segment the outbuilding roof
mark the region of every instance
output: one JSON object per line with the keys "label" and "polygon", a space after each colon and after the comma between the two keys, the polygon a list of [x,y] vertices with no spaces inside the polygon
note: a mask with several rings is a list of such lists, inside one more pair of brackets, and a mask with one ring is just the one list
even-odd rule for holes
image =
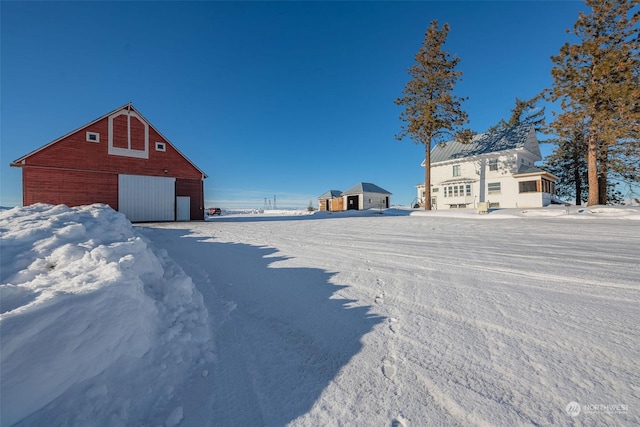
{"label": "outbuilding roof", "polygon": [[[534,129],[532,125],[521,125],[506,129],[491,131],[476,135],[471,142],[467,144],[454,140],[438,144],[431,150],[431,164],[447,161],[482,155],[502,151],[518,149],[526,149],[538,157],[541,157]],[[424,161],[422,165],[424,168]]]}
{"label": "outbuilding roof", "polygon": [[348,190],[342,193],[342,195],[351,195],[367,193],[393,194],[389,192],[374,184],[361,182],[357,184]]}
{"label": "outbuilding roof", "polygon": [[342,193],[340,190],[330,190],[317,197],[320,199],[327,199],[340,197]]}

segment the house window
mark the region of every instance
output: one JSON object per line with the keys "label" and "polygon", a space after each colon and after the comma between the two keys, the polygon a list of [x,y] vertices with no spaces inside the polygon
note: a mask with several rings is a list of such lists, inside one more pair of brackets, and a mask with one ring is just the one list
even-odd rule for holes
{"label": "house window", "polygon": [[526,181],[522,182],[519,182],[519,192],[522,193],[537,192],[537,181]]}
{"label": "house window", "polygon": [[165,143],[161,142],[156,142],[156,151],[160,151],[164,152],[166,151],[166,147]]}
{"label": "house window", "polygon": [[99,133],[93,132],[86,132],[86,141],[89,142],[93,142],[98,143],[100,138],[98,137],[100,137]]}
{"label": "house window", "polygon": [[555,194],[555,183],[546,179],[542,178],[542,192],[551,194]]}
{"label": "house window", "polygon": [[471,186],[470,184],[466,184],[466,196],[471,196]]}
{"label": "house window", "polygon": [[433,189],[432,187],[432,192],[435,193],[436,193],[440,190],[439,189],[438,187],[434,187]]}
{"label": "house window", "polygon": [[458,190],[458,186],[455,186],[453,187],[454,191],[454,197],[457,197],[459,195]]}
{"label": "house window", "polygon": [[498,183],[488,183],[488,193],[491,194],[497,194],[501,192],[501,186],[500,182],[496,182]]}
{"label": "house window", "polygon": [[489,202],[489,208],[500,208],[500,203],[498,202]]}
{"label": "house window", "polygon": [[455,177],[460,176],[460,165],[453,165],[453,176]]}
{"label": "house window", "polygon": [[490,159],[489,162],[489,171],[497,171],[498,169],[498,160],[496,159]]}

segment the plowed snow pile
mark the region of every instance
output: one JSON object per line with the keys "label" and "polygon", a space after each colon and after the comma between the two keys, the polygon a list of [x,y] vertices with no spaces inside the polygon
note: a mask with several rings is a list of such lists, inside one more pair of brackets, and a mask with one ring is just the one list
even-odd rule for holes
{"label": "plowed snow pile", "polygon": [[205,356],[209,338],[209,325],[201,295],[196,291],[190,278],[161,251],[154,251],[145,239],[137,234],[124,216],[105,206],[96,205],[72,209],[62,206],[37,205],[26,208],[16,208],[0,212],[0,230],[2,237],[0,301],[1,364],[1,425],[7,426],[21,420],[30,425],[94,424],[131,425],[141,421],[165,422],[171,408],[165,407],[175,394],[173,388]]}

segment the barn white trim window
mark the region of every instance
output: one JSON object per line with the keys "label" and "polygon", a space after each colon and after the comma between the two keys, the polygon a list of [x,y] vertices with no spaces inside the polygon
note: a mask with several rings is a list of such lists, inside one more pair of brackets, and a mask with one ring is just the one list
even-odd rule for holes
{"label": "barn white trim window", "polygon": [[108,117],[108,128],[109,132],[108,139],[108,154],[122,156],[148,159],[149,151],[149,125],[134,111],[123,109],[113,114]]}
{"label": "barn white trim window", "polygon": [[87,131],[86,134],[86,141],[89,142],[99,143],[100,141],[100,134],[96,132],[91,132]]}
{"label": "barn white trim window", "polygon": [[166,144],[163,142],[156,142],[155,145],[155,150],[158,151],[165,152],[166,150]]}

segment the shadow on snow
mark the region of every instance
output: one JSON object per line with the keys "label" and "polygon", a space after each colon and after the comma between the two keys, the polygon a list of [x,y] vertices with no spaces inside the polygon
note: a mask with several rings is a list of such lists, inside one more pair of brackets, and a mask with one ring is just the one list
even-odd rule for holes
{"label": "shadow on snow", "polygon": [[157,247],[166,248],[170,257],[180,264],[202,294],[208,310],[215,341],[216,359],[204,386],[191,389],[192,394],[208,395],[206,414],[200,408],[200,419],[191,417],[186,409],[184,425],[284,425],[309,411],[322,392],[337,374],[362,347],[361,338],[384,319],[369,312],[370,307],[350,307],[355,301],[333,297],[335,293],[346,286],[331,284],[333,274],[319,269],[279,267],[274,264],[287,258],[274,255],[276,249],[243,244],[219,243],[210,238],[190,237],[190,230],[158,229],[144,233]]}

